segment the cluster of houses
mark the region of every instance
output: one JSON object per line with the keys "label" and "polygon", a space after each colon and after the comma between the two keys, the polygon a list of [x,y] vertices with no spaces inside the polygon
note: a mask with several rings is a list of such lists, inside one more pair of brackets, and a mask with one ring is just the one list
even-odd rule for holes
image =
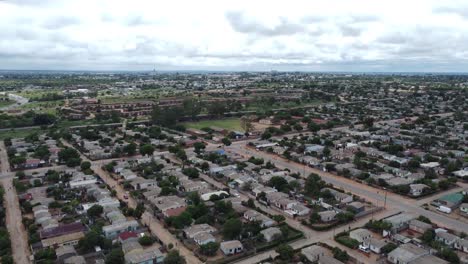
{"label": "cluster of houses", "polygon": [[[74,193],[81,197],[86,197],[85,201],[73,209],[76,214],[84,217],[89,209],[97,205],[101,207],[103,211],[101,217],[107,222],[102,228],[102,236],[110,240],[121,244],[126,263],[162,263],[165,256],[157,245],[143,247],[139,242],[139,238],[148,232],[136,219],[125,216],[121,209],[121,204],[102,183],[93,175],[87,175],[76,169],[64,169],[59,172],[62,176],[66,175],[67,180],[60,183],[67,193]],[[29,201],[32,206],[32,214],[35,223],[38,227],[39,242],[31,244],[34,254],[43,249],[52,248],[56,251],[58,263],[101,263],[105,257],[97,246],[91,260],[89,259],[90,254],[80,256],[75,248],[80,240],[84,238],[89,229],[87,225],[83,224],[79,218],[75,221],[62,221],[67,214],[55,206],[51,207],[51,203],[61,203],[66,201],[61,201],[47,195],[47,186],[31,188],[19,198]],[[45,179],[34,174],[37,178]],[[33,176],[27,173],[27,177]]]}
{"label": "cluster of houses", "polygon": [[[437,185],[440,181],[452,176],[463,178],[468,174],[468,168],[465,160],[467,148],[466,143],[466,132],[463,128],[463,123],[448,117],[445,121],[445,130],[436,125],[438,121],[432,121],[425,125],[419,125],[414,121],[386,122],[375,123],[373,131],[362,128],[342,128],[329,130],[319,135],[305,135],[289,137],[273,138],[268,141],[260,140],[254,143],[257,150],[267,151],[310,166],[329,171],[334,171],[341,175],[374,184],[382,185],[394,188],[405,186],[410,188],[402,188],[408,196],[417,197],[437,191]],[[437,135],[430,144],[421,142],[421,138],[431,137],[435,135],[425,132],[427,127],[437,127]],[[448,144],[450,141],[459,142],[458,149]],[[405,126],[415,126],[415,129],[409,130]],[[435,175],[428,178],[427,174],[431,172]]]}
{"label": "cluster of houses", "polygon": [[[14,152],[13,156],[10,156],[10,162],[13,169],[34,169],[39,167],[43,167],[58,163],[58,154],[61,149],[62,148],[58,146],[58,142],[54,139],[49,138],[44,135],[40,135],[37,141],[27,140],[23,138],[15,138],[11,139],[11,145],[8,146],[8,150]],[[35,151],[40,148],[41,149],[47,150],[45,155],[41,157],[35,155]],[[11,162],[14,157],[24,157],[24,160],[20,163]]]}
{"label": "cluster of houses", "polygon": [[438,228],[426,221],[419,220],[413,213],[401,213],[381,220],[392,225],[389,230],[383,230],[382,234],[375,233],[365,228],[361,228],[355,229],[349,232],[349,237],[359,242],[359,249],[368,252],[372,252],[376,254],[383,254],[382,250],[387,244],[392,243],[398,245],[395,249],[387,254],[387,260],[391,263],[397,264],[402,263],[450,263],[433,255],[435,250],[423,244],[421,240],[421,236],[428,231],[433,231],[435,235],[434,240],[439,242],[443,245],[454,250],[463,264],[468,260],[468,240],[460,237],[443,228]]}

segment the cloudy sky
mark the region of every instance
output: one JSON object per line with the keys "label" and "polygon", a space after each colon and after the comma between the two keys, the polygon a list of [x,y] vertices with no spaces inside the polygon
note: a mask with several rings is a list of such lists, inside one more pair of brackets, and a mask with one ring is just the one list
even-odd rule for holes
{"label": "cloudy sky", "polygon": [[312,71],[397,71],[466,72],[468,68],[468,1],[432,0],[314,0],[266,1],[254,0],[218,1],[94,0],[0,0],[0,69],[95,70],[218,70],[289,70]]}

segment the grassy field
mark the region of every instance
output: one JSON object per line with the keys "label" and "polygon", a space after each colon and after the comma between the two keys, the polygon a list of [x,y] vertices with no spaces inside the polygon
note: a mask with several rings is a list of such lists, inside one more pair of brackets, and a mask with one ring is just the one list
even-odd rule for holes
{"label": "grassy field", "polygon": [[32,129],[26,129],[8,130],[0,131],[0,140],[4,140],[6,138],[22,138],[34,133],[43,131],[44,133],[46,132],[38,128],[34,128]]}
{"label": "grassy field", "polygon": [[223,128],[232,131],[243,131],[240,120],[239,118],[227,118],[229,119],[208,120],[204,120],[196,122],[186,122],[182,124],[186,127],[189,128],[201,129],[201,128],[213,126]]}
{"label": "grassy field", "polygon": [[15,103],[14,101],[10,101],[0,100],[0,108],[3,107],[11,105]]}

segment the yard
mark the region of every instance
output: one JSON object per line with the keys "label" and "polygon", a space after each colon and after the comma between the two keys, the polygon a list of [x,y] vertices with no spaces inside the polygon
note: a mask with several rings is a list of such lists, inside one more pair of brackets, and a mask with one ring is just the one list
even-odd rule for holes
{"label": "yard", "polygon": [[244,131],[241,126],[241,123],[239,118],[226,118],[228,119],[208,120],[204,120],[196,122],[188,122],[182,123],[186,128],[190,128],[201,129],[207,127],[217,127],[232,131],[239,131],[243,132]]}

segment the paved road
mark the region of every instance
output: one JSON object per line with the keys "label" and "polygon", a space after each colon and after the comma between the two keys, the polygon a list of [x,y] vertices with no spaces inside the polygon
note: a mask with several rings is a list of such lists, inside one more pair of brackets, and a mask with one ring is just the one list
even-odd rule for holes
{"label": "paved road", "polygon": [[0,169],[0,178],[3,178],[1,182],[5,191],[4,203],[6,210],[6,225],[10,235],[13,258],[15,263],[30,263],[29,257],[31,253],[29,249],[28,238],[27,233],[24,228],[22,221],[22,217],[18,197],[15,189],[12,183],[12,177],[4,177],[4,175],[12,175],[9,172],[9,165],[6,150],[2,140],[0,142],[0,160],[1,164]]}

